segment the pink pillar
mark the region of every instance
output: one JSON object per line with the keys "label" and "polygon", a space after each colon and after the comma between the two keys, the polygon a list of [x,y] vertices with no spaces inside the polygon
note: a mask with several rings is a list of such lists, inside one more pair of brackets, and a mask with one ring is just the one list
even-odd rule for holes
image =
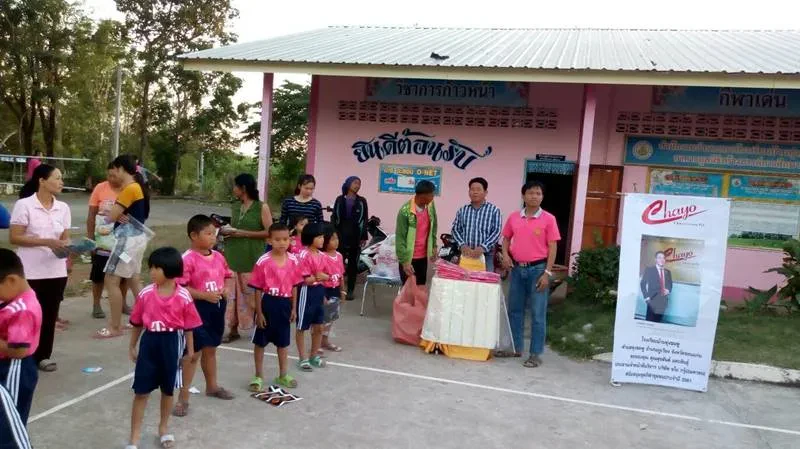
{"label": "pink pillar", "polygon": [[572,219],[572,232],[571,243],[569,247],[570,255],[569,265],[570,271],[574,261],[574,254],[581,250],[584,222],[584,218],[588,185],[589,169],[591,161],[591,153],[593,142],[596,112],[597,108],[597,94],[596,87],[591,85],[585,85],[584,108],[579,146],[577,170],[577,179],[575,197],[575,207]]}
{"label": "pink pillar", "polygon": [[316,146],[316,140],[319,105],[319,75],[312,75],[310,97],[308,125],[306,165],[306,173],[313,175],[315,168]]}
{"label": "pink pillar", "polygon": [[261,124],[260,133],[260,142],[258,154],[258,165],[257,182],[260,198],[263,202],[267,199],[270,161],[273,102],[273,85],[274,75],[271,73],[263,73],[262,98]]}

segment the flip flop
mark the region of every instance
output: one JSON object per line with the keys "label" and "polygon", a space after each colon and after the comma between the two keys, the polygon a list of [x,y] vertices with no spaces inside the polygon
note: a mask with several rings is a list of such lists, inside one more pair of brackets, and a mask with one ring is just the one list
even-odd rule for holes
{"label": "flip flop", "polygon": [[120,337],[124,334],[122,332],[118,333],[113,333],[110,329],[106,328],[99,329],[101,330],[96,331],[92,338],[97,339],[108,339]]}
{"label": "flip flop", "polygon": [[298,367],[302,370],[308,372],[313,371],[312,365],[311,365],[309,360],[305,359],[303,360],[298,361]]}
{"label": "flip flop", "polygon": [[99,308],[94,309],[92,313],[92,317],[96,319],[102,319],[106,318],[106,315],[102,309],[103,308],[97,307]]}
{"label": "flip flop", "polygon": [[296,388],[298,384],[294,378],[288,374],[277,377],[273,380],[274,383],[287,388]]}
{"label": "flip flop", "polygon": [[189,403],[186,403],[180,401],[176,402],[174,409],[173,407],[172,415],[178,417],[183,417],[187,416],[189,408]]}
{"label": "flip flop", "polygon": [[264,391],[264,388],[263,381],[260,377],[254,376],[251,380],[248,386],[248,390],[251,392],[258,393]]}
{"label": "flip flop", "polygon": [[518,352],[504,351],[500,350],[502,351],[496,351],[493,353],[494,357],[501,358],[509,358],[513,357],[516,358],[521,357],[522,354]]}
{"label": "flip flop", "polygon": [[211,392],[206,392],[206,396],[220,399],[225,400],[232,400],[235,396],[230,392],[222,387],[218,387],[217,391]]}
{"label": "flip flop", "polygon": [[342,350],[342,348],[334,344],[330,343],[323,345],[323,349],[335,352],[341,352]]}
{"label": "flip flop", "polygon": [[175,439],[174,435],[170,434],[165,434],[167,435],[162,435],[159,439],[160,445],[162,449],[171,449],[175,448]]}
{"label": "flip flop", "polygon": [[56,323],[65,326],[69,326],[71,323],[71,321],[69,320],[58,318],[57,317]]}
{"label": "flip flop", "polygon": [[57,369],[57,363],[49,359],[45,359],[45,360],[40,361],[38,365],[38,369],[44,372],[55,372]]}
{"label": "flip flop", "polygon": [[538,356],[532,355],[524,362],[523,361],[523,366],[527,368],[535,368],[541,365],[542,363],[541,359]]}

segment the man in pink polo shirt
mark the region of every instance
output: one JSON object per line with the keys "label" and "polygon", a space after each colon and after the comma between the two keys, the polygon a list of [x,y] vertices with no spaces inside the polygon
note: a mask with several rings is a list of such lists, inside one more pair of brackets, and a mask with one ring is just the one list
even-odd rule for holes
{"label": "man in pink polo shirt", "polygon": [[544,194],[544,185],[538,181],[529,181],[523,186],[521,191],[525,208],[510,214],[503,229],[503,261],[505,266],[512,269],[511,274],[508,312],[514,344],[515,352],[499,352],[494,355],[501,357],[520,357],[522,352],[524,329],[524,315],[528,302],[532,301],[532,328],[529,358],[523,363],[525,367],[538,367],[542,362],[539,356],[543,353],[546,333],[546,320],[551,272],[555,260],[557,243],[560,239],[560,235],[555,217],[540,207]]}

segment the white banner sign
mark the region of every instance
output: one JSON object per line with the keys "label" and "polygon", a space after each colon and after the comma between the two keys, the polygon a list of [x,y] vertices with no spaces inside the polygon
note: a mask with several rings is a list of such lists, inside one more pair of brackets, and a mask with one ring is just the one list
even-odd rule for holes
{"label": "white banner sign", "polygon": [[730,204],[728,199],[684,196],[641,194],[627,194],[624,200],[619,279],[611,381],[618,382],[653,384],[706,392],[720,303],[727,245]]}

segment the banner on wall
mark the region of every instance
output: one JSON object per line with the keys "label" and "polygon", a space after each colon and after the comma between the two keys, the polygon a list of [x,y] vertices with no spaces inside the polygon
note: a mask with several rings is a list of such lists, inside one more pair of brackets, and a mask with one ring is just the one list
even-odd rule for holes
{"label": "banner on wall", "polygon": [[624,199],[618,293],[611,378],[614,382],[652,384],[706,392],[719,310],[727,244],[727,227],[730,211],[730,200],[719,198],[642,194],[627,194]]}
{"label": "banner on wall", "polygon": [[699,196],[710,197],[719,197],[722,193],[724,181],[724,175],[719,173],[665,169],[651,169],[649,173],[649,193],[661,194]]}
{"label": "banner on wall", "polygon": [[414,195],[416,185],[423,180],[431,181],[435,187],[435,195],[440,195],[441,191],[442,167],[432,166],[398,165],[392,164],[380,164],[379,187],[379,192],[389,193],[410,194]]}
{"label": "banner on wall", "polygon": [[800,202],[800,178],[775,177],[732,174],[729,179],[728,196],[737,199],[764,201],[795,202]]}
{"label": "banner on wall", "polygon": [[716,87],[681,86],[657,86],[653,88],[652,111],[657,112],[699,113],[762,116],[800,117],[800,91],[787,89],[722,88]]}
{"label": "banner on wall", "polygon": [[731,141],[706,141],[687,139],[669,139],[653,137],[626,136],[625,164],[632,165],[661,166],[755,172],[797,174],[800,170],[800,146]]}
{"label": "banner on wall", "polygon": [[369,78],[366,85],[366,100],[384,102],[459,105],[523,107],[528,105],[529,88],[527,83],[488,81],[418,79],[377,78]]}

